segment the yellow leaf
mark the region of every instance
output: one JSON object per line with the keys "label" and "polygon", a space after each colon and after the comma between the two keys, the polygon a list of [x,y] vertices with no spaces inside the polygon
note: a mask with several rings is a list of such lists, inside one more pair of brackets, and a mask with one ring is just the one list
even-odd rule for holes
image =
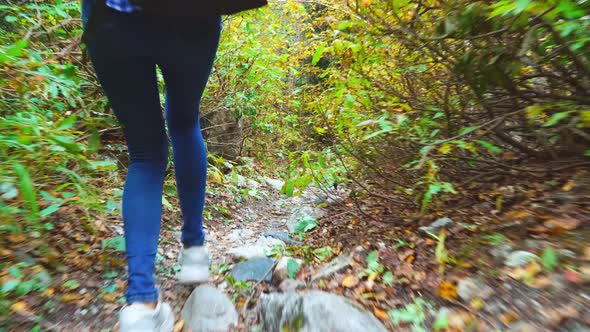
{"label": "yellow leaf", "polygon": [[10,309],[15,312],[28,312],[29,310],[27,303],[26,303],[22,301],[21,301],[13,303],[10,307]]}
{"label": "yellow leaf", "polygon": [[342,282],[342,286],[348,288],[352,288],[359,284],[359,279],[352,275],[348,275]]}
{"label": "yellow leaf", "polygon": [[378,272],[374,272],[370,274],[368,278],[368,281],[373,282],[375,281],[379,274]]}
{"label": "yellow leaf", "polygon": [[447,280],[446,280],[442,282],[441,282],[438,293],[440,297],[447,299],[455,300],[458,297],[457,292],[457,288],[455,284]]}
{"label": "yellow leaf", "polygon": [[563,191],[568,192],[572,190],[575,184],[574,180],[572,179],[568,181],[562,188]]}
{"label": "yellow leaf", "polygon": [[447,143],[445,143],[439,148],[439,152],[443,154],[448,154],[452,149],[452,145]]}
{"label": "yellow leaf", "polygon": [[72,303],[77,301],[81,299],[82,298],[80,294],[70,293],[66,293],[68,294],[63,294],[61,300],[65,303]]}
{"label": "yellow leaf", "polygon": [[182,332],[185,324],[184,320],[180,320],[174,325],[173,332]]}

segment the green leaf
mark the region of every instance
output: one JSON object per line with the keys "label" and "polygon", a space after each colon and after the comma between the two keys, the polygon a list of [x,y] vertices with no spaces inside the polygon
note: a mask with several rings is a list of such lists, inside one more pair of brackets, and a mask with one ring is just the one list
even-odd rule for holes
{"label": "green leaf", "polygon": [[315,255],[319,260],[323,260],[330,256],[330,255],[332,252],[332,248],[328,246],[323,247],[319,248],[313,250],[314,257]]}
{"label": "green leaf", "polygon": [[440,310],[437,315],[434,323],[433,324],[433,328],[436,330],[444,330],[448,328],[449,326],[449,320],[448,322],[449,315],[449,311],[447,310]]}
{"label": "green leaf", "polygon": [[294,279],[299,269],[299,265],[295,260],[290,258],[287,263],[287,269],[289,278]]}
{"label": "green leaf", "polygon": [[12,291],[15,290],[20,283],[22,281],[18,280],[12,280],[3,284],[1,290],[2,293],[7,293]]}
{"label": "green leaf", "polygon": [[58,121],[57,128],[59,130],[66,130],[72,128],[75,123],[77,119],[77,117],[76,115],[72,115],[68,117],[67,117],[59,122]]}
{"label": "green leaf", "polygon": [[477,140],[477,144],[478,143],[487,149],[492,153],[497,154],[502,153],[503,150],[499,147],[494,145],[493,144],[483,140]]}
{"label": "green leaf", "polygon": [[305,233],[310,231],[316,228],[318,225],[315,219],[309,216],[305,216],[302,220],[298,222],[294,229],[295,233]]}
{"label": "green leaf", "polygon": [[320,44],[316,50],[316,51],[313,56],[311,64],[314,65],[316,65],[321,58],[325,50],[325,44],[321,43],[323,44]]}
{"label": "green leaf", "polygon": [[17,163],[14,166],[15,171],[19,178],[19,183],[21,192],[23,193],[24,199],[28,206],[30,211],[33,218],[36,219],[37,215],[39,211],[37,201],[37,196],[34,187],[34,185],[28,172],[25,167]]}
{"label": "green leaf", "polygon": [[549,120],[542,126],[544,127],[550,127],[555,125],[562,120],[568,117],[571,112],[572,111],[564,111],[566,112],[561,112],[553,114]]}
{"label": "green leaf", "polygon": [[544,250],[541,257],[541,261],[545,269],[549,271],[553,271],[558,265],[558,258],[555,249],[551,247],[549,247],[545,249]]}
{"label": "green leaf", "polygon": [[80,287],[80,284],[75,280],[72,279],[65,282],[64,281],[63,287],[64,287],[71,290],[76,289]]}
{"label": "green leaf", "polygon": [[126,250],[125,245],[125,241],[124,237],[120,236],[118,236],[108,239],[102,241],[102,249],[106,249],[108,248],[113,249],[119,251],[124,251]]}
{"label": "green leaf", "polygon": [[62,204],[60,203],[56,203],[58,204],[53,204],[44,209],[40,211],[40,216],[44,217],[49,215],[57,211],[58,211]]}
{"label": "green leaf", "polygon": [[394,277],[391,271],[388,271],[384,273],[382,277],[383,282],[385,285],[389,285],[393,284],[394,278]]}

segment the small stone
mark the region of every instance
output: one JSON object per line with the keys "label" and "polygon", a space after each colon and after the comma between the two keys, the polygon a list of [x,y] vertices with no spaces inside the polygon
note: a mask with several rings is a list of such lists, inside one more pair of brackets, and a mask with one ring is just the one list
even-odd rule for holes
{"label": "small stone", "polygon": [[258,281],[263,280],[269,282],[272,280],[272,274],[270,270],[273,266],[275,264],[275,260],[271,258],[256,258],[238,264],[232,269],[231,274],[236,280],[241,281]]}
{"label": "small stone", "polygon": [[273,282],[275,285],[279,284],[284,280],[289,278],[288,273],[288,265],[290,260],[294,260],[298,266],[301,266],[304,262],[300,259],[296,259],[289,257],[283,256],[279,261],[276,266],[273,272]]}
{"label": "small stone", "polygon": [[299,241],[294,240],[290,237],[288,232],[268,231],[264,233],[263,232],[263,236],[268,237],[272,237],[280,240],[287,244],[292,245],[302,245],[303,243]]}
{"label": "small stone", "polygon": [[303,281],[292,279],[285,279],[280,283],[279,288],[283,293],[288,292],[295,291],[299,289],[305,288],[305,284]]}
{"label": "small stone", "polygon": [[268,250],[272,249],[277,246],[281,246],[285,247],[285,243],[281,240],[276,238],[270,237],[262,236],[256,241],[255,245],[262,247]]}
{"label": "small stone", "polygon": [[557,251],[560,257],[561,256],[562,258],[575,259],[576,257],[576,253],[571,250],[567,249],[558,249]]}
{"label": "small stone", "polygon": [[509,254],[506,259],[505,261],[505,265],[509,267],[521,267],[526,265],[532,261],[538,259],[538,258],[535,254],[525,251],[520,250],[522,251],[515,251]]}
{"label": "small stone", "polygon": [[246,260],[258,258],[262,258],[266,257],[265,248],[261,246],[255,245],[244,245],[246,246],[241,246],[237,248],[230,249],[228,252],[229,255],[236,259],[246,259]]}
{"label": "small stone", "polygon": [[481,299],[486,300],[491,294],[492,296],[493,290],[486,283],[479,279],[473,278],[464,278],[459,281],[457,285],[457,293],[460,298],[466,303],[470,303],[473,299]]}
{"label": "small stone", "polygon": [[501,244],[494,247],[490,250],[490,253],[496,260],[501,261],[505,259],[510,253],[512,251],[512,247],[510,245],[503,243],[505,244]]}
{"label": "small stone", "polygon": [[443,217],[438,219],[429,226],[424,226],[419,228],[419,230],[426,233],[427,234],[437,234],[444,228],[446,228],[453,223],[453,220],[447,217]]}
{"label": "small stone", "polygon": [[339,256],[333,259],[328,263],[322,266],[318,272],[312,276],[311,281],[312,282],[322,278],[326,278],[331,276],[332,274],[337,273],[343,270],[352,264],[353,260],[351,255],[344,255],[343,256]]}
{"label": "small stone", "polygon": [[234,243],[237,243],[242,244],[246,242],[248,240],[254,235],[254,231],[247,229],[237,229],[233,230],[225,237],[227,241]]}
{"label": "small stone", "polygon": [[185,323],[185,327],[194,332],[214,332],[227,331],[236,327],[238,322],[238,315],[236,310],[232,303],[225,294],[215,288],[208,285],[201,285],[194,290],[186,302],[181,312],[181,317]]}
{"label": "small stone", "polygon": [[280,192],[282,189],[285,183],[284,181],[277,179],[268,178],[264,178],[264,182],[268,185],[275,190]]}

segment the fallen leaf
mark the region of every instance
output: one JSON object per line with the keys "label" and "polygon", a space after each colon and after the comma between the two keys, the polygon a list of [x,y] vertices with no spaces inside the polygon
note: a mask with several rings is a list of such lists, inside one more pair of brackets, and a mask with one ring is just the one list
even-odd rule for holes
{"label": "fallen leaf", "polygon": [[547,277],[543,276],[538,278],[533,282],[533,286],[536,288],[541,289],[546,289],[550,287],[553,283],[551,279]]}
{"label": "fallen leaf", "polygon": [[118,295],[115,293],[103,293],[103,300],[107,302],[112,303],[116,302],[118,298]]}
{"label": "fallen leaf", "polygon": [[25,235],[21,234],[12,234],[7,237],[10,242],[18,244],[24,242],[26,239]]}
{"label": "fallen leaf", "polygon": [[30,310],[26,302],[22,301],[21,301],[13,303],[10,307],[10,309],[15,312],[28,313],[30,312]]}
{"label": "fallen leaf", "polygon": [[455,284],[450,281],[446,280],[442,282],[441,282],[438,293],[440,297],[447,299],[453,300],[457,299],[458,295],[457,294],[457,288]]}
{"label": "fallen leaf", "polygon": [[545,222],[545,226],[555,231],[561,231],[566,230],[564,231],[572,230],[576,228],[580,225],[580,220],[568,216],[564,216],[566,217],[552,219]]}
{"label": "fallen leaf", "polygon": [[505,325],[509,325],[513,322],[517,320],[519,317],[519,316],[515,311],[511,310],[509,310],[509,311],[501,315],[500,318],[501,322],[505,324]]}
{"label": "fallen leaf", "polygon": [[574,180],[572,179],[571,179],[562,187],[562,191],[568,192],[572,190],[575,184]]}
{"label": "fallen leaf", "polygon": [[571,270],[567,270],[564,274],[564,278],[569,282],[574,283],[580,283],[581,281],[581,277],[579,273],[575,271]]}
{"label": "fallen leaf", "polygon": [[342,282],[342,286],[346,288],[352,288],[358,285],[359,281],[360,280],[353,275],[348,275]]}
{"label": "fallen leaf", "polygon": [[590,261],[590,246],[589,246],[584,249],[584,260]]}
{"label": "fallen leaf", "polygon": [[385,321],[389,320],[389,316],[388,316],[387,312],[379,308],[375,307],[374,306],[373,311],[375,316],[380,319],[384,321]]}
{"label": "fallen leaf", "polygon": [[484,308],[485,306],[485,302],[480,298],[474,298],[470,303],[470,307],[475,310],[478,311]]}
{"label": "fallen leaf", "polygon": [[180,320],[174,325],[173,332],[182,332],[185,324],[184,320]]}
{"label": "fallen leaf", "polygon": [[72,303],[80,300],[83,297],[79,294],[73,293],[65,293],[67,294],[63,294],[61,298],[62,302],[67,303]]}

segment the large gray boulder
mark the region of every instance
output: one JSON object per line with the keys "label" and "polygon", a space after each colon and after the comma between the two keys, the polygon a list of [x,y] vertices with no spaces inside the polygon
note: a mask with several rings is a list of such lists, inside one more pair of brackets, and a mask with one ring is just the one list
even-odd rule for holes
{"label": "large gray boulder", "polygon": [[285,293],[273,293],[261,296],[258,308],[258,314],[264,331],[275,332],[283,331],[314,332],[348,332],[352,331],[375,332],[387,331],[380,321],[370,313],[364,310],[357,304],[346,298],[320,291],[311,291],[302,295],[293,292]]}
{"label": "large gray boulder", "polygon": [[207,285],[201,285],[194,290],[186,302],[181,312],[181,316],[185,323],[185,327],[194,332],[222,332],[229,331],[237,326],[238,322],[238,314],[232,302],[222,292],[211,286]]}

